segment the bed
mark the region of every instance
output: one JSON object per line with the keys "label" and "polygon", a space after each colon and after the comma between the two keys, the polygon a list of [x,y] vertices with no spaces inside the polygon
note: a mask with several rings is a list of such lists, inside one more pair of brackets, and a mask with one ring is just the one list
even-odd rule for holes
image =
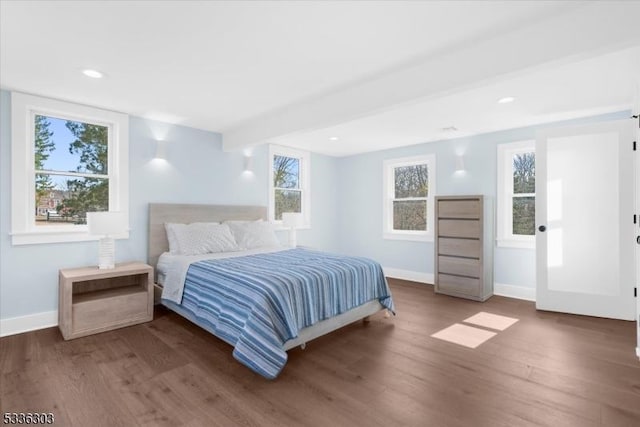
{"label": "bed", "polygon": [[286,351],[297,346],[304,347],[308,341],[383,310],[386,316],[394,310],[393,300],[380,265],[366,258],[342,256],[308,249],[268,246],[208,254],[170,254],[165,223],[190,224],[195,223],[258,222],[266,219],[266,206],[195,205],[175,204],[149,204],[149,243],[148,260],[156,273],[156,282],[163,285],[161,303],[234,347],[233,356],[239,361],[266,378],[273,379],[280,373],[287,360]]}

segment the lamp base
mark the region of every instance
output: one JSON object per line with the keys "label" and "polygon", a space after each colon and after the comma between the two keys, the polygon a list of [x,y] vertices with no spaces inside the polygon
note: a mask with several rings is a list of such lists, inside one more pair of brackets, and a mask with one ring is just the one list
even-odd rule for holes
{"label": "lamp base", "polygon": [[297,246],[296,229],[292,227],[289,231],[289,239],[288,237],[289,242],[288,242],[290,247],[294,248]]}
{"label": "lamp base", "polygon": [[113,269],[115,266],[115,245],[113,237],[106,236],[99,240],[99,256],[98,269]]}

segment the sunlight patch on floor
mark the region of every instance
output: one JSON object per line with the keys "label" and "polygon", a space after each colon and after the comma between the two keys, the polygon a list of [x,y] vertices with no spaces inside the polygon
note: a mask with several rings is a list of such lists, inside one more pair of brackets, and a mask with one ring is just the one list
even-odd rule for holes
{"label": "sunlight patch on floor", "polygon": [[[483,343],[495,336],[497,332],[488,331],[488,330],[457,323],[431,335],[431,337],[439,339],[474,349]],[[519,319],[484,312],[480,312],[462,321],[465,323],[473,324],[481,327],[498,331],[503,331],[519,321]]]}
{"label": "sunlight patch on floor", "polygon": [[431,335],[431,337],[439,339],[474,349],[497,334],[497,333],[457,323]]}
{"label": "sunlight patch on floor", "polygon": [[519,319],[498,315],[485,312],[480,312],[466,319],[462,322],[473,324],[484,327],[501,331],[503,331],[518,321]]}

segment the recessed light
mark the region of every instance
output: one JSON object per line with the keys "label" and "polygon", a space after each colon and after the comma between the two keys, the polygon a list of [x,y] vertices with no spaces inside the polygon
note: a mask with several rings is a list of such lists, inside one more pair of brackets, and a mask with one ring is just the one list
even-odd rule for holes
{"label": "recessed light", "polygon": [[328,138],[330,141],[336,141],[340,138],[336,136],[333,136]]}
{"label": "recessed light", "polygon": [[98,79],[103,77],[103,73],[100,72],[96,70],[88,69],[86,69],[82,71],[84,75],[93,78]]}
{"label": "recessed light", "polygon": [[497,102],[501,104],[504,104],[513,102],[515,99],[515,98],[510,96],[508,97],[504,97],[499,99]]}

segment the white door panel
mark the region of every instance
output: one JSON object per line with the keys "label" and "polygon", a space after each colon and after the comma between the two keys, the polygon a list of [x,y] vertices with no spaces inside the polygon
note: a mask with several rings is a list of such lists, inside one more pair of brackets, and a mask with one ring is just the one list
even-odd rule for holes
{"label": "white door panel", "polygon": [[536,148],[536,193],[537,305],[538,309],[631,320],[635,318],[635,302],[633,296],[635,269],[635,241],[632,218],[634,210],[634,176],[632,148],[633,128],[629,120],[543,131],[538,136]]}

